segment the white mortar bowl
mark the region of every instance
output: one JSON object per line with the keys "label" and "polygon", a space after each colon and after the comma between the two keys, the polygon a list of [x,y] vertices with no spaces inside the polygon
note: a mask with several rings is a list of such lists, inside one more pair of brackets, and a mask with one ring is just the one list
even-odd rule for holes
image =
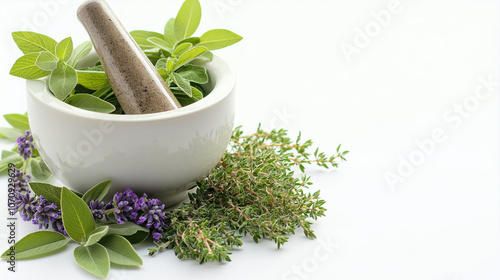
{"label": "white mortar bowl", "polygon": [[235,108],[235,98],[234,94],[235,76],[225,62],[216,56],[212,61],[203,65],[208,69],[210,81],[206,88],[211,93],[200,101],[176,110],[158,113],[139,115],[116,115],[93,112],[74,107],[59,100],[49,91],[46,80],[27,80],[27,95],[28,115],[35,146],[43,159],[56,178],[68,187],[82,193],[101,181],[112,180],[111,194],[131,187],[140,196],[143,192],[160,199],[168,206],[179,203],[186,198],[188,189],[212,170],[220,160],[228,144],[233,128]]}

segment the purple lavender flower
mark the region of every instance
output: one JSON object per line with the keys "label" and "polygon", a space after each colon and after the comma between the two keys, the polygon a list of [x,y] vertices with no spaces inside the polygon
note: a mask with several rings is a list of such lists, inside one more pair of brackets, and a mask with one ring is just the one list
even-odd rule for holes
{"label": "purple lavender flower", "polygon": [[105,205],[103,202],[99,202],[98,200],[91,200],[89,207],[93,215],[94,219],[94,220],[98,221],[102,219],[104,217],[105,209],[104,211]]}
{"label": "purple lavender flower", "polygon": [[159,232],[154,232],[153,234],[153,238],[155,241],[159,241],[159,240],[162,236],[163,235]]}
{"label": "purple lavender flower", "polygon": [[15,202],[15,208],[16,212],[19,212],[21,216],[24,221],[30,221],[33,219],[39,203],[38,199],[35,199],[35,196],[31,196],[30,191],[22,193],[17,193],[16,199]]}
{"label": "purple lavender flower", "polygon": [[164,211],[165,206],[160,200],[156,199],[148,199],[145,193],[138,201],[136,205],[142,212],[142,214],[137,221],[137,224],[140,225],[146,223],[145,227],[149,229],[152,225],[156,230],[164,225],[164,221],[166,218]]}
{"label": "purple lavender flower", "polygon": [[38,199],[38,205],[35,207],[36,211],[32,220],[33,224],[38,224],[40,229],[44,226],[46,230],[50,223],[54,223],[61,215],[61,211],[57,210],[57,206],[53,203],[49,202],[41,196]]}
{"label": "purple lavender flower", "polygon": [[138,214],[135,208],[135,204],[139,198],[137,196],[132,190],[128,189],[121,193],[116,193],[113,198],[113,204],[115,208],[114,214],[118,224],[122,224],[130,219],[135,220]]}
{"label": "purple lavender flower", "polygon": [[62,217],[55,219],[54,223],[53,221],[52,224],[52,229],[57,232],[58,232],[67,236],[68,235],[66,231],[65,230],[62,220]]}
{"label": "purple lavender flower", "polygon": [[23,156],[25,160],[29,157],[32,156],[32,152],[36,149],[35,148],[33,144],[33,138],[30,130],[26,130],[24,135],[18,138],[17,141],[18,147],[19,145],[18,152],[19,152],[21,156]]}
{"label": "purple lavender flower", "polygon": [[12,184],[13,184],[15,192],[18,193],[25,192],[29,192],[29,188],[28,184],[31,179],[31,176],[27,175],[26,175],[19,169],[14,167],[12,170],[13,170],[12,178],[13,180]]}

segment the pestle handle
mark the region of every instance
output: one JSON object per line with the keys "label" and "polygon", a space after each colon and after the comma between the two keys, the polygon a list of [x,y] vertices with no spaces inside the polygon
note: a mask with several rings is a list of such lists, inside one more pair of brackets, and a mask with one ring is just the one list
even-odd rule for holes
{"label": "pestle handle", "polygon": [[166,111],[180,108],[181,106],[153,65],[121,23],[104,0],[87,0],[78,9],[77,16],[86,29],[92,41],[110,82],[118,101],[126,114],[145,114]]}

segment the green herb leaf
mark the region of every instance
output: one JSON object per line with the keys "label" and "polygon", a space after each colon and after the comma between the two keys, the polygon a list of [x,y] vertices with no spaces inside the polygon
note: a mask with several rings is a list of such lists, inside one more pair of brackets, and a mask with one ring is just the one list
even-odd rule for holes
{"label": "green herb leaf", "polygon": [[12,36],[15,42],[21,51],[26,54],[44,51],[55,53],[55,49],[57,42],[53,39],[45,35],[33,32],[25,31],[21,31],[17,32],[13,32]]}
{"label": "green herb leaf", "polygon": [[23,56],[16,60],[10,71],[11,75],[19,77],[26,79],[38,79],[49,75],[51,72],[40,69],[36,64],[36,61],[40,53],[30,53]]}
{"label": "green herb leaf", "polygon": [[69,37],[64,39],[56,45],[55,53],[58,58],[65,62],[69,60],[72,54],[73,50],[73,43],[71,37]]}
{"label": "green herb leaf", "polygon": [[91,52],[93,46],[91,41],[86,41],[75,48],[71,54],[71,56],[67,62],[67,64],[75,68],[77,64]]}
{"label": "green herb leaf", "polygon": [[24,131],[30,129],[28,118],[26,115],[22,114],[5,114],[3,116],[9,124],[13,127]]}
{"label": "green herb leaf", "polygon": [[75,69],[68,65],[64,65],[66,66],[62,68],[55,68],[52,72],[49,81],[49,88],[59,100],[63,100],[70,95],[72,91],[78,83],[78,77]]}
{"label": "green herb leaf", "polygon": [[0,161],[0,173],[1,173],[9,169],[9,164],[11,164],[11,163],[17,166],[23,163],[24,161],[24,159],[17,153],[13,152],[8,154],[4,154],[4,152],[9,152],[7,151],[3,151],[2,154],[2,158]]}
{"label": "green herb leaf", "polygon": [[167,22],[164,28],[164,38],[170,48],[172,49],[176,42],[177,41],[174,28],[175,20],[175,18],[170,18]]}
{"label": "green herb leaf", "polygon": [[192,94],[192,98],[196,101],[198,101],[202,99],[203,97],[203,93],[199,90],[196,88],[191,86]]}
{"label": "green herb leaf", "polygon": [[[38,231],[29,234],[14,244],[14,248],[15,256],[15,260],[21,260],[31,258],[39,257],[47,255],[65,246],[70,240],[63,235],[57,232],[51,231]],[[8,259],[10,256],[7,254],[11,253],[10,247],[7,251],[2,254],[2,258]]]}
{"label": "green herb leaf", "polygon": [[174,29],[177,39],[183,39],[189,37],[194,34],[200,23],[202,11],[201,13],[201,6],[198,0],[185,0],[180,9],[175,19],[174,24]]}
{"label": "green herb leaf", "polygon": [[163,35],[157,32],[146,31],[142,30],[134,30],[136,31],[131,31],[130,33],[133,38],[141,48],[153,48],[157,46],[149,41],[148,42],[148,38],[155,37],[155,38],[164,39]]}
{"label": "green herb leaf", "polygon": [[156,62],[155,66],[157,69],[166,68],[167,59],[166,58],[162,58],[160,59]]}
{"label": "green herb leaf", "polygon": [[36,195],[41,196],[42,196],[48,201],[55,204],[60,210],[61,208],[61,196],[62,188],[46,183],[34,182],[30,182],[29,185],[31,189]]}
{"label": "green herb leaf", "polygon": [[172,74],[168,77],[187,95],[187,96],[192,97],[192,93],[191,88],[189,81],[185,79],[177,73],[173,72],[175,73],[170,73]]}
{"label": "green herb leaf", "polygon": [[164,80],[168,78],[169,74],[167,70],[165,68],[161,68],[156,70],[158,71],[160,75]]}
{"label": "green herb leaf", "polygon": [[57,66],[59,60],[58,59],[55,55],[50,52],[44,51],[40,53],[35,62],[36,66],[43,70],[47,71],[51,71],[55,69]]}
{"label": "green herb leaf", "polygon": [[175,70],[190,62],[207,51],[208,50],[206,47],[200,46],[196,46],[198,47],[194,47],[180,55],[175,66]]}
{"label": "green herb leaf", "polygon": [[188,81],[200,84],[204,84],[208,82],[208,75],[205,67],[196,65],[192,65],[188,64],[189,65],[185,65],[179,69],[178,69],[177,73],[182,77]]}
{"label": "green herb leaf", "polygon": [[179,41],[175,44],[174,48],[184,43],[189,43],[193,46],[199,44],[200,42],[200,37],[189,37],[184,39],[183,39]]}
{"label": "green herb leaf", "polygon": [[91,232],[87,241],[84,246],[88,247],[93,245],[100,241],[108,232],[109,227],[107,226],[99,226],[101,227],[97,227],[94,231]]}
{"label": "green herb leaf", "polygon": [[209,50],[207,51],[201,55],[200,55],[193,61],[199,61],[200,63],[211,62],[213,59],[213,53]]}
{"label": "green herb leaf", "polygon": [[75,194],[65,187],[63,187],[61,194],[61,207],[63,223],[68,234],[72,239],[78,242],[85,242],[89,235],[95,228],[95,224],[92,213],[85,202]]}
{"label": "green herb leaf", "polygon": [[172,54],[176,56],[180,56],[183,53],[188,50],[192,47],[192,44],[187,42],[185,43],[183,43],[176,46],[172,53]]}
{"label": "green herb leaf", "polygon": [[110,113],[116,110],[116,107],[112,104],[97,97],[89,94],[76,94],[66,99],[66,103],[67,103],[76,107],[87,110],[97,112],[106,113]]}
{"label": "green herb leaf", "polygon": [[105,196],[108,192],[111,186],[111,180],[107,180],[100,183],[99,183],[90,189],[84,194],[82,198],[86,204],[89,204],[92,200],[101,201],[102,201]]}
{"label": "green herb leaf", "polygon": [[4,138],[15,142],[19,137],[24,135],[25,131],[25,130],[18,129],[14,128],[10,128],[0,127],[0,138]]}
{"label": "green herb leaf", "polygon": [[122,224],[108,224],[109,228],[108,235],[118,235],[123,236],[133,244],[137,244],[142,242],[147,238],[149,234],[149,230],[134,223],[126,222]]}
{"label": "green herb leaf", "polygon": [[98,277],[102,278],[106,278],[109,272],[110,266],[110,261],[108,253],[106,249],[98,243],[88,247],[82,246],[75,248],[74,252],[74,256],[76,261],[79,266]]}
{"label": "green herb leaf", "polygon": [[242,37],[228,30],[224,29],[216,29],[205,32],[200,38],[200,44],[206,47],[211,50],[215,50],[227,47],[236,43],[242,40]]}
{"label": "green herb leaf", "polygon": [[91,94],[94,96],[100,98],[106,94],[111,90],[111,86],[109,85],[105,85],[107,86],[104,86],[100,88]]}
{"label": "green herb leaf", "polygon": [[143,262],[129,241],[123,237],[115,235],[111,235],[103,238],[99,243],[107,249],[111,262],[116,264],[128,266],[142,266]]}
{"label": "green herb leaf", "polygon": [[87,88],[93,90],[97,90],[105,86],[109,85],[109,82],[106,73],[102,71],[93,71],[83,70],[79,70],[77,71],[78,77],[78,83]]}
{"label": "green herb leaf", "polygon": [[173,70],[174,66],[177,62],[177,59],[169,57],[167,60],[166,67],[169,73],[171,73]]}
{"label": "green herb leaf", "polygon": [[52,173],[41,157],[35,157],[37,158],[32,158],[29,162],[29,167],[31,175],[36,179],[40,181],[47,181],[52,177]]}
{"label": "green herb leaf", "polygon": [[161,49],[166,50],[169,52],[173,51],[172,50],[170,46],[169,48],[169,45],[164,39],[155,37],[151,37],[147,39],[149,42],[158,47]]}

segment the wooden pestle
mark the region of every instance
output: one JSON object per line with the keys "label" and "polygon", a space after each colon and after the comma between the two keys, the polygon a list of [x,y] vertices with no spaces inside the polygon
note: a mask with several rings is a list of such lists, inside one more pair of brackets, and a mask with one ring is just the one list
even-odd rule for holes
{"label": "wooden pestle", "polygon": [[91,39],[102,64],[107,74],[111,86],[121,106],[126,114],[143,114],[159,112],[180,108],[180,104],[169,89],[156,69],[118,19],[104,0],[86,0],[79,8],[77,14],[78,18],[85,27]]}

